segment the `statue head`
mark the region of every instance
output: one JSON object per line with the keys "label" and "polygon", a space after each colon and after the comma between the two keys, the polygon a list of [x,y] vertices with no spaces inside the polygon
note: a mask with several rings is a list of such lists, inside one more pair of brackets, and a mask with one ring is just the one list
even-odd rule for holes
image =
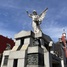
{"label": "statue head", "polygon": [[37,14],[36,10],[33,10],[33,15],[37,15]]}

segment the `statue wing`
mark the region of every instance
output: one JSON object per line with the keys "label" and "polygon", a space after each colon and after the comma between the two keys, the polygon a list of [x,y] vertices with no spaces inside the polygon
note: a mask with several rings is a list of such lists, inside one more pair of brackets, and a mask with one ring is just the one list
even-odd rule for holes
{"label": "statue wing", "polygon": [[39,21],[41,22],[44,18],[48,9],[47,7],[39,16]]}

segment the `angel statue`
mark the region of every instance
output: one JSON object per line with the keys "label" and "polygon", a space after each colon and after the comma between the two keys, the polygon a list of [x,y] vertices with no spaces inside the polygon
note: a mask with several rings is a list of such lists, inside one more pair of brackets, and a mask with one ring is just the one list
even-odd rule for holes
{"label": "angel statue", "polygon": [[37,10],[33,10],[32,14],[28,14],[30,13],[27,11],[26,11],[29,17],[32,18],[32,26],[35,34],[41,32],[42,32],[40,26],[40,25],[42,22],[42,21],[44,18],[46,14],[48,8],[46,8],[39,16],[36,11]]}

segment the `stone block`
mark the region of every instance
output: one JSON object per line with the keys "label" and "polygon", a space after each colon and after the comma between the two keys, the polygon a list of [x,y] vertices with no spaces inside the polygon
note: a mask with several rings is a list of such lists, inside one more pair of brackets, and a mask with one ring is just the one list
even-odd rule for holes
{"label": "stone block", "polygon": [[21,48],[20,50],[27,50],[29,44],[24,44]]}
{"label": "stone block", "polygon": [[28,51],[23,51],[19,50],[21,51],[12,51],[10,52],[9,59],[16,59],[19,58],[17,59],[22,58],[26,58],[26,52]]}
{"label": "stone block", "polygon": [[21,40],[16,40],[15,43],[15,45],[20,45],[21,44]]}
{"label": "stone block", "polygon": [[43,67],[45,66],[35,65],[27,65],[27,67]]}
{"label": "stone block", "polygon": [[30,37],[28,36],[34,37],[34,33],[31,31],[23,31],[19,32],[19,33],[15,35],[15,39],[21,38],[24,37]]}
{"label": "stone block", "polygon": [[49,43],[49,47],[52,47],[53,43],[53,41],[50,41]]}
{"label": "stone block", "polygon": [[29,37],[30,38],[25,38],[24,40],[24,44],[33,44],[33,38]]}
{"label": "stone block", "polygon": [[16,51],[18,49],[19,45],[17,45],[13,47],[11,51]]}
{"label": "stone block", "polygon": [[28,53],[42,53],[43,54],[44,53],[43,49],[38,46],[33,46],[35,47],[28,47]]}
{"label": "stone block", "polygon": [[42,32],[37,33],[35,34],[35,38],[42,37]]}
{"label": "stone block", "polygon": [[33,54],[27,54],[28,58],[27,56],[27,64],[30,65],[39,65],[44,66],[44,55],[39,53],[33,53],[35,54],[31,53]]}
{"label": "stone block", "polygon": [[4,50],[3,56],[8,55],[9,55],[9,54],[11,50],[6,50],[5,52]]}
{"label": "stone block", "polygon": [[26,59],[18,59],[18,65],[17,63],[18,66],[16,67],[25,67],[26,64],[24,63],[26,63],[25,60]]}
{"label": "stone block", "polygon": [[15,60],[12,59],[7,61],[9,62],[8,63],[7,67],[13,67],[13,61]]}

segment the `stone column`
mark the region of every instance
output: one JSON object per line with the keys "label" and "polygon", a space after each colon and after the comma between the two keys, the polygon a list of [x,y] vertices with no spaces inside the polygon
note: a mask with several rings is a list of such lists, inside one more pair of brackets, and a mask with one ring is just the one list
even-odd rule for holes
{"label": "stone column", "polygon": [[48,53],[50,52],[46,50],[48,49],[44,48],[44,63],[45,67],[52,67],[52,58],[50,53]]}

